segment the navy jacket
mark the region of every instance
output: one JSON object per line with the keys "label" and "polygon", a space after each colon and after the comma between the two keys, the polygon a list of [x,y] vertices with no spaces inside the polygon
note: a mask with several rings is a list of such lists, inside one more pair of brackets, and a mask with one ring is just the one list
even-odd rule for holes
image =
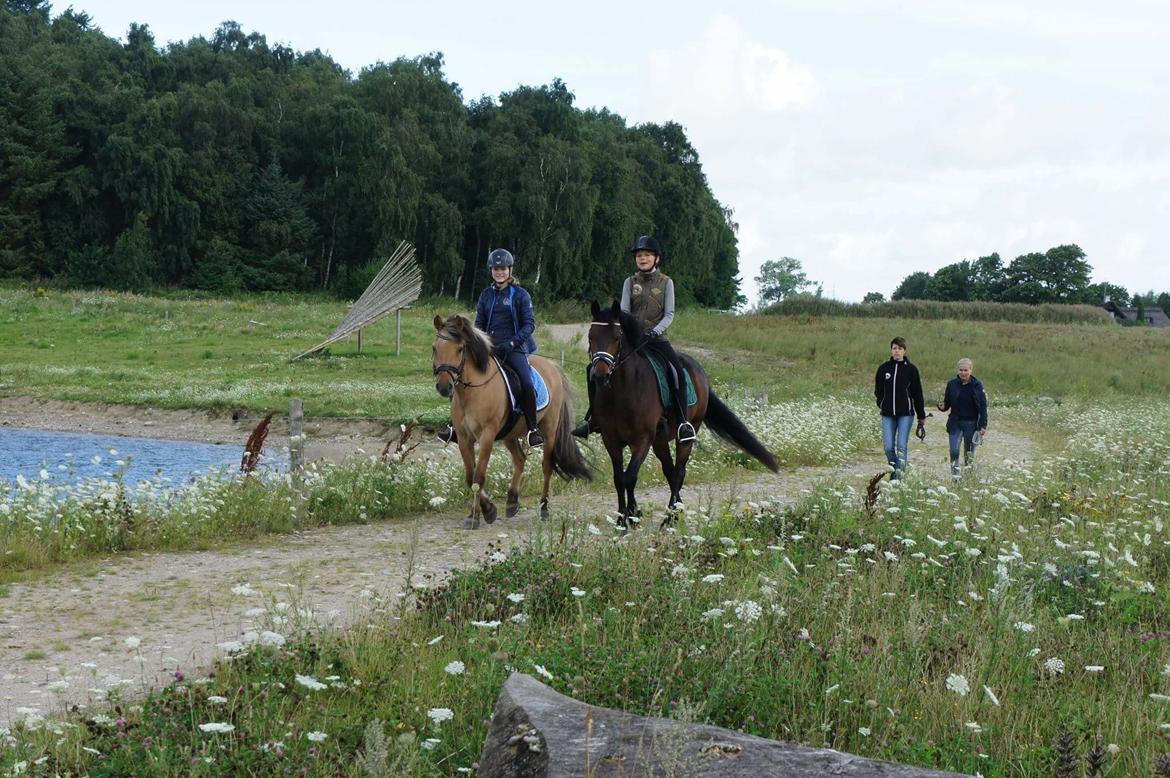
{"label": "navy jacket", "polygon": [[942,405],[944,410],[950,410],[947,425],[948,433],[958,428],[955,422],[961,419],[965,421],[977,420],[977,429],[986,429],[988,424],[986,392],[981,382],[972,375],[965,387],[958,376],[951,379],[947,385]]}
{"label": "navy jacket", "polygon": [[875,398],[883,416],[894,417],[916,415],[919,420],[926,418],[925,406],[922,387],[918,369],[907,358],[900,362],[890,359],[879,367],[875,376]]}
{"label": "navy jacket", "polygon": [[[493,285],[483,290],[477,304],[475,326],[490,335],[495,346],[511,343],[514,350],[527,354],[537,353],[537,345],[533,336],[536,326],[531,296],[524,288],[514,284],[510,284],[500,291]],[[493,316],[502,306],[511,314],[505,317]],[[493,330],[493,319],[496,325]]]}

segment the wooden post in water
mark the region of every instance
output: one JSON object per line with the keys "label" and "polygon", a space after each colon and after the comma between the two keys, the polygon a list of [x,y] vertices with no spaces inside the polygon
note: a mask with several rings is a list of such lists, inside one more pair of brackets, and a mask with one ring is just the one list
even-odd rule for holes
{"label": "wooden post in water", "polygon": [[299,483],[304,465],[303,401],[299,398],[290,399],[289,415],[290,433],[289,439],[290,471],[294,483]]}

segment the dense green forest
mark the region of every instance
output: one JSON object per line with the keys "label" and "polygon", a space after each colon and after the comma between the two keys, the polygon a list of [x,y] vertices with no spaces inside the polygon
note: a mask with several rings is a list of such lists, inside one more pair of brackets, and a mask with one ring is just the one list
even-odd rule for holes
{"label": "dense green forest", "polygon": [[682,300],[725,309],[740,301],[733,213],[711,193],[696,152],[678,123],[633,125],[607,110],[580,110],[562,81],[468,101],[444,73],[441,53],[370,65],[354,77],[321,51],[296,52],[225,21],[209,39],[198,37],[160,49],[146,25],[131,25],[124,43],[102,33],[85,13],[71,8],[55,16],[41,0],[4,0],[0,16],[0,276],[131,289],[171,285],[223,291],[328,289],[347,296],[359,293],[382,259],[404,238],[417,246],[428,292],[472,296],[486,281],[483,261],[491,247],[507,247],[518,256],[518,275],[540,300],[611,298],[632,267],[628,250],[637,234],[653,233],[662,240]]}
{"label": "dense green forest", "polygon": [[[1123,307],[1134,306],[1140,310],[1158,307],[1170,314],[1170,292],[1131,292],[1119,285],[1107,282],[1090,283],[1092,269],[1083,250],[1075,243],[1050,248],[1044,252],[1033,252],[1021,255],[1005,265],[997,252],[974,260],[964,260],[947,265],[932,273],[921,271],[906,276],[892,294],[892,300],[930,300],[948,302],[983,302],[1039,304],[1076,304],[1099,305],[1107,299]],[[882,302],[883,296],[878,293],[869,293],[862,302]]]}

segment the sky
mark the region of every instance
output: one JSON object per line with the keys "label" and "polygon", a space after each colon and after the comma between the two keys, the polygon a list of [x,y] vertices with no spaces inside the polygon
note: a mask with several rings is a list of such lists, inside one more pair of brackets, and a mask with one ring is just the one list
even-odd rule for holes
{"label": "sky", "polygon": [[1170,32],[1170,5],[1159,0],[1027,0],[827,0],[708,3],[689,0],[561,4],[544,2],[300,2],[204,0],[195,4],[137,0],[75,0],[107,35],[123,37],[131,21],[149,25],[159,45],[210,34],[225,19],[298,50],[321,49],[355,74],[366,65],[440,50],[448,78],[461,86],[465,101],[562,78],[582,108],[605,106],[631,123],[677,121],[685,127],[717,199],[735,211],[744,293],[754,301],[760,265],[773,258],[794,257],[830,297],[855,301],[873,290],[888,296],[907,274],[997,252],[1006,263],[1021,254],[1076,242],[1094,269],[1093,280],[1114,282],[1132,291],[1170,291]]}

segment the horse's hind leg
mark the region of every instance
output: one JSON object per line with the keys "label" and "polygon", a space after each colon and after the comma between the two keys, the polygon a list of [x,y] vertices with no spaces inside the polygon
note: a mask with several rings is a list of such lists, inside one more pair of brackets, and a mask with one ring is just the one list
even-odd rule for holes
{"label": "horse's hind leg", "polygon": [[526,457],[516,439],[510,437],[505,440],[505,445],[511,455],[513,464],[513,476],[507,493],[506,518],[513,518],[519,510],[519,491]]}
{"label": "horse's hind leg", "polygon": [[677,502],[681,502],[681,491],[685,478],[687,465],[694,446],[693,440],[685,443],[681,443],[676,446],[676,454],[674,479],[671,485],[673,495],[672,500]]}
{"label": "horse's hind leg", "polygon": [[663,523],[664,526],[673,521],[675,514],[674,505],[680,500],[675,481],[675,477],[677,469],[673,460],[668,439],[665,435],[657,435],[653,444],[653,450],[661,464],[663,473],[670,490],[667,508],[667,516]]}

